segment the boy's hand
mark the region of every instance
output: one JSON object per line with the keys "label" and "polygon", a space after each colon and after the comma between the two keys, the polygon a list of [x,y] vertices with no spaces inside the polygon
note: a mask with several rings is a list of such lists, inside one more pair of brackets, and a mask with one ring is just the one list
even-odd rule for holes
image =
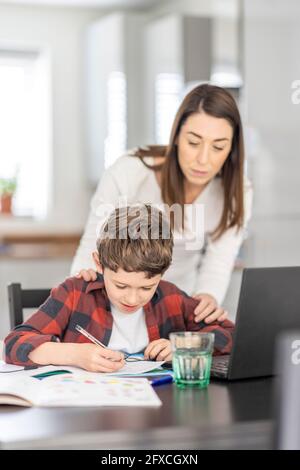
{"label": "boy's hand", "polygon": [[125,364],[124,355],[117,351],[113,351],[94,344],[89,344],[86,343],[82,344],[74,344],[75,349],[76,347],[75,357],[73,362],[75,366],[78,366],[88,371],[93,372],[115,372],[122,368]]}
{"label": "boy's hand", "polygon": [[171,361],[172,359],[171,347],[171,343],[169,340],[165,339],[161,339],[150,342],[144,352],[144,356],[146,360],[166,361]]}
{"label": "boy's hand", "polygon": [[87,269],[83,269],[78,273],[77,272],[76,277],[79,278],[83,278],[85,282],[95,281],[97,278],[97,273],[95,270],[91,269],[85,270]]}
{"label": "boy's hand", "polygon": [[209,324],[215,321],[222,322],[228,317],[228,312],[223,309],[223,308],[218,306],[217,302],[214,297],[208,294],[200,294],[198,295],[192,296],[200,302],[194,311],[195,318],[195,322],[199,322],[203,320],[208,324]]}

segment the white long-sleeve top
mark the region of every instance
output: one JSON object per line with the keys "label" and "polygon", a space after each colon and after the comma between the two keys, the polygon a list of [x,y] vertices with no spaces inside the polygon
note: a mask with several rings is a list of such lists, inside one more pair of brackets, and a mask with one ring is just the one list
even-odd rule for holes
{"label": "white long-sleeve top", "polygon": [[[204,189],[192,205],[204,208],[204,224],[202,228],[204,236],[204,247],[199,234],[199,227],[192,228],[196,223],[186,224],[186,237],[182,237],[179,233],[174,232],[174,247],[172,264],[164,275],[164,279],[173,283],[190,295],[205,293],[212,294],[221,305],[227,290],[235,260],[244,237],[245,228],[237,231],[235,227],[228,230],[217,240],[213,240],[210,235],[218,225],[222,214],[224,198],[221,178],[213,178]],[[91,254],[96,248],[96,242],[99,230],[108,214],[107,207],[111,205],[111,210],[118,205],[141,203],[155,204],[159,206],[163,205],[160,188],[153,170],[149,169],[136,157],[127,154],[117,159],[115,163],[104,172],[91,202],[91,208],[88,220],[71,268],[71,274],[73,275],[81,270],[93,267],[93,263]],[[251,184],[245,179],[244,187],[245,201],[245,227],[251,215],[252,199],[253,194]],[[147,162],[152,163],[153,159],[148,157]]]}

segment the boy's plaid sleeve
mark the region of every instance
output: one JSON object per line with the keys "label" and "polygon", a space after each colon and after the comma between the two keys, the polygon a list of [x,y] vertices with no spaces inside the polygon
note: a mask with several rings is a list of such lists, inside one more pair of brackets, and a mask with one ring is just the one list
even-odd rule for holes
{"label": "boy's plaid sleeve", "polygon": [[61,340],[64,332],[68,324],[70,315],[72,309],[74,292],[72,282],[68,280],[57,287],[52,289],[49,297],[40,307],[37,312],[32,315],[26,322],[14,328],[5,340],[5,359],[7,363],[25,366],[35,365],[28,357],[29,353],[42,344],[48,342],[57,342]]}
{"label": "boy's plaid sleeve", "polygon": [[218,355],[229,354],[232,348],[232,337],[234,329],[234,323],[228,320],[226,320],[220,323],[216,321],[212,323],[208,324],[203,321],[195,322],[194,317],[195,319],[194,311],[197,306],[199,302],[195,299],[188,296],[184,293],[182,293],[182,308],[186,329],[186,331],[194,331],[209,332],[214,333],[215,337],[214,344],[214,355]]}

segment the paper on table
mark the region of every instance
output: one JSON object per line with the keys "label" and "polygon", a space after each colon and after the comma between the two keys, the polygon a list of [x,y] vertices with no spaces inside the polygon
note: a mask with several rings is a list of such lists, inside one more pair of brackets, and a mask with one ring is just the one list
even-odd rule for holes
{"label": "paper on table", "polygon": [[118,371],[113,373],[105,373],[105,375],[115,375],[113,376],[122,375],[133,375],[146,373],[151,371],[152,370],[159,368],[166,361],[159,361],[161,362],[153,361],[138,361],[134,362],[126,363],[124,367]]}
{"label": "paper on table", "polygon": [[109,373],[93,372],[88,372],[83,370],[76,367],[62,366],[48,366],[40,367],[32,371],[28,371],[30,376],[45,372],[50,372],[56,370],[60,370],[64,369],[74,373],[81,371],[93,375],[110,376],[131,375],[131,376],[144,374],[149,372],[153,370],[157,370],[166,361],[159,361],[161,362],[153,361],[138,361],[134,362],[126,363],[123,368],[116,372]]}
{"label": "paper on table", "polygon": [[[14,376],[14,371],[19,376],[31,376],[42,373],[51,372],[57,370],[67,370],[73,373],[84,370],[76,367],[66,366],[55,366],[51,365],[47,366],[42,366],[35,369],[26,370],[22,367],[4,363],[3,361],[0,361],[0,377],[2,369],[5,372],[10,372],[9,376],[10,375]],[[99,374],[104,376],[109,375],[138,375],[149,372],[158,368],[165,362],[163,361],[158,362],[154,361],[139,361],[135,362],[126,363],[124,367],[117,372],[111,373],[96,373],[90,372],[90,374]]]}
{"label": "paper on table", "polygon": [[20,366],[17,366],[12,364],[8,364],[1,360],[0,361],[0,373],[10,373],[22,370],[24,370],[24,367]]}

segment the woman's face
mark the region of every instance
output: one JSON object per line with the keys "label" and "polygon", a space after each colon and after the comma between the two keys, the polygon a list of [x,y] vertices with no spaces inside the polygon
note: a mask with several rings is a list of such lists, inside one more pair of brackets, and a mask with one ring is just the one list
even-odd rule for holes
{"label": "woman's face", "polygon": [[203,112],[191,114],[181,127],[177,141],[178,147],[178,154],[179,164],[187,182],[193,185],[202,186],[209,182],[221,169],[230,152],[233,138],[233,130],[229,122],[226,119],[213,117]]}

